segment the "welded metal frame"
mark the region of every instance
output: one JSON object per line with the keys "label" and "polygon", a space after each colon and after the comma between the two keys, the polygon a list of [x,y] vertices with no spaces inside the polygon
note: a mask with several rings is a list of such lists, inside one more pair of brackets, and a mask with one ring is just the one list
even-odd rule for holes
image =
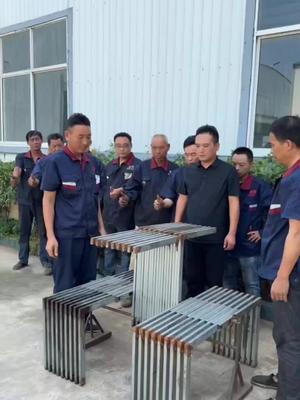
{"label": "welded metal frame", "polygon": [[193,350],[198,344],[221,332],[225,332],[224,328],[233,327],[233,340],[230,345],[230,350],[234,355],[234,365],[228,388],[221,398],[225,400],[235,400],[242,399],[251,390],[251,386],[245,383],[243,379],[240,365],[243,334],[243,329],[248,326],[248,315],[253,311],[259,316],[260,299],[252,295],[240,293],[232,290],[214,287],[194,298],[189,298],[175,307],[165,311],[154,317],[147,320],[133,328],[132,361],[133,370],[132,377],[132,400],[190,400],[191,372],[191,361]]}
{"label": "welded metal frame", "polygon": [[91,243],[99,247],[131,253],[135,256],[135,266],[132,315],[133,313],[132,325],[139,323],[163,311],[176,305],[181,302],[184,241],[187,239],[191,239],[212,234],[216,232],[216,228],[184,223],[166,223],[139,227],[138,229],[95,237],[91,239]]}
{"label": "welded metal frame", "polygon": [[[96,318],[92,316],[94,311],[113,302],[123,296],[132,293],[133,287],[133,271],[129,271],[110,277],[106,277],[100,280],[93,281],[58,293],[43,299],[44,321],[44,368],[57,375],[81,385],[84,385],[86,380],[85,357],[85,349],[110,337],[112,332],[105,332]],[[93,329],[93,322],[99,330],[100,334],[96,333]],[[87,333],[87,325],[89,322],[91,326],[91,330]]]}

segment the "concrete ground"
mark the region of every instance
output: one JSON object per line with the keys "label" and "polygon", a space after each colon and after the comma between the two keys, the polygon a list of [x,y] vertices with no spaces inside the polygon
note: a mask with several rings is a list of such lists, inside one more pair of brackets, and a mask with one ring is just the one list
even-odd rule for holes
{"label": "concrete ground", "polygon": [[[0,246],[0,319],[1,323],[0,336],[0,400],[127,400],[131,399],[131,322],[129,317],[105,310],[101,310],[95,314],[100,318],[102,324],[113,333],[112,338],[88,350],[86,354],[87,382],[85,386],[81,387],[54,375],[43,369],[43,347],[42,298],[50,294],[52,290],[52,278],[43,275],[38,259],[33,256],[30,260],[30,266],[20,271],[12,271],[11,267],[17,260],[17,254],[15,250]],[[192,375],[192,399],[213,400],[219,398],[228,384],[232,362],[228,360],[210,353],[209,344],[205,343],[196,350],[193,362]],[[243,372],[247,381],[255,373],[275,372],[276,368],[276,353],[271,335],[271,324],[263,321],[260,338],[259,364],[257,368],[243,367]],[[249,400],[261,400],[269,398],[275,392],[254,388],[247,398]]]}

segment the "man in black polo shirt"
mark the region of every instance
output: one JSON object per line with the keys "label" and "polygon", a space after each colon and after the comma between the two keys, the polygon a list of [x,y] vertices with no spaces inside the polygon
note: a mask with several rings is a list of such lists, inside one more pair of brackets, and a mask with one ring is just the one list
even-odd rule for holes
{"label": "man in black polo shirt", "polygon": [[[136,158],[132,152],[132,137],[127,133],[121,132],[114,135],[114,143],[116,158],[106,166],[106,184],[103,196],[103,220],[106,233],[114,233],[132,229],[135,227],[134,218],[134,204],[133,202],[126,207],[119,206],[119,199],[123,192],[123,186],[132,178],[135,168],[142,162]],[[116,271],[121,272],[128,270],[130,259],[130,254],[126,252],[120,254],[119,268],[117,268],[118,262],[118,251],[109,249],[105,249],[104,275],[113,275]]]}
{"label": "man in black polo shirt", "polygon": [[18,270],[28,266],[29,250],[29,242],[32,229],[33,218],[37,225],[39,236],[40,254],[40,260],[45,269],[45,274],[51,274],[51,264],[45,248],[46,244],[46,233],[43,219],[42,206],[42,200],[43,194],[39,187],[34,188],[29,185],[28,181],[35,166],[38,161],[46,156],[40,151],[43,139],[42,135],[39,131],[31,130],[26,135],[26,140],[30,148],[29,152],[21,153],[16,156],[15,167],[12,174],[11,183],[13,187],[17,187],[17,199],[19,211],[20,234],[19,245],[19,262],[13,266],[13,270]]}
{"label": "man in black polo shirt", "polygon": [[189,241],[186,247],[187,267],[187,282],[189,295],[194,296],[205,290],[206,286],[210,287],[216,285],[222,286],[223,275],[225,264],[225,251],[232,250],[235,245],[235,239],[239,216],[239,178],[234,168],[229,164],[217,159],[217,153],[219,149],[219,135],[217,130],[214,126],[206,125],[197,129],[195,141],[199,160],[198,164],[185,169],[177,203],[175,222],[181,222],[185,213],[185,221],[189,223],[212,226],[217,228],[217,233],[197,240]]}

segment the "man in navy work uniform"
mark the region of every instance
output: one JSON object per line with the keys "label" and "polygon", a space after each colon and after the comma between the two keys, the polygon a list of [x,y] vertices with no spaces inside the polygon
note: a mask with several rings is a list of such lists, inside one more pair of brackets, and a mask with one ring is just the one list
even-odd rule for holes
{"label": "man in navy work uniform", "polygon": [[16,155],[15,167],[12,174],[11,183],[13,187],[17,187],[17,198],[19,213],[20,232],[19,247],[19,259],[18,263],[14,265],[13,269],[18,270],[28,266],[30,236],[32,231],[32,224],[34,218],[37,225],[39,236],[39,254],[41,263],[44,267],[45,274],[48,274],[50,265],[48,255],[45,248],[46,244],[46,235],[42,210],[42,200],[43,192],[38,188],[34,188],[30,187],[28,180],[37,162],[46,156],[41,151],[41,147],[43,140],[41,132],[33,130],[26,133],[26,140],[30,148],[28,152]]}
{"label": "man in navy work uniform", "polygon": [[[45,168],[46,163],[49,158],[49,155],[53,154],[58,151],[62,150],[64,146],[64,141],[62,135],[56,133],[48,135],[47,139],[48,145],[48,156],[42,158],[37,161],[28,180],[28,184],[33,188],[39,187],[41,182],[43,172]],[[45,275],[52,275],[52,269],[53,263],[51,257],[46,265],[44,271]],[[45,232],[45,227],[44,230]]]}
{"label": "man in navy work uniform", "polygon": [[[29,185],[32,187],[37,187],[41,184],[42,174],[45,168],[46,163],[49,158],[48,157],[44,157],[41,159],[36,163],[34,168],[28,181]],[[64,146],[64,140],[62,135],[58,133],[53,133],[49,135],[48,135],[47,139],[48,147],[48,155],[50,155],[62,150]]]}
{"label": "man in navy work uniform", "polygon": [[[274,319],[273,337],[276,344],[278,357],[278,383],[277,400],[300,400],[300,394],[300,118],[295,116],[286,116],[274,121],[270,128],[270,141],[273,155],[278,162],[288,168],[274,192],[262,238],[262,263],[259,273],[261,277],[272,281],[271,292]],[[253,378],[251,383],[269,388],[273,381],[271,377],[258,376]]]}
{"label": "man in navy work uniform", "polygon": [[67,122],[67,127],[65,134],[67,144],[62,151],[51,156],[46,164],[41,187],[44,192],[43,205],[44,218],[47,232],[47,249],[49,256],[54,258],[53,272],[54,282],[54,292],[58,292],[90,281],[96,278],[97,248],[90,245],[90,238],[104,232],[102,219],[99,204],[99,192],[101,188],[99,164],[87,151],[91,143],[91,134],[90,121],[85,115],[77,113],[70,116]]}
{"label": "man in navy work uniform", "polygon": [[240,216],[236,238],[236,245],[233,251],[229,252],[226,262],[226,267],[224,275],[224,286],[235,290],[239,289],[239,279],[241,273],[245,292],[258,296],[260,296],[260,281],[258,273],[258,269],[261,261],[260,257],[261,239],[262,232],[267,216],[272,196],[272,188],[267,182],[252,175],[251,170],[253,163],[253,153],[248,147],[239,147],[233,151],[232,158],[232,162],[240,178]]}
{"label": "man in navy work uniform", "polygon": [[154,208],[154,202],[168,178],[177,167],[177,165],[166,158],[170,147],[167,137],[162,134],[157,134],[152,137],[151,146],[152,158],[144,161],[135,169],[132,179],[124,186],[124,193],[119,200],[121,206],[127,206],[132,202],[136,201],[135,210],[135,225],[140,226],[170,222],[172,215],[172,208],[164,208],[157,212]]}
{"label": "man in navy work uniform", "polygon": [[[157,211],[163,208],[168,208],[173,206],[177,201],[180,184],[183,178],[183,166],[175,170],[169,177],[167,181],[162,189],[160,193],[157,197],[154,202],[154,207]],[[183,144],[185,165],[188,167],[194,164],[198,161],[197,150],[195,143],[195,136],[191,135],[186,138]]]}
{"label": "man in navy work uniform", "polygon": [[233,249],[235,245],[235,238],[239,216],[239,180],[235,169],[229,164],[218,159],[217,154],[219,147],[219,135],[215,126],[205,125],[197,129],[195,140],[199,162],[195,165],[184,169],[183,178],[179,193],[176,210],[175,222],[182,222],[183,218],[189,223],[216,227],[217,231],[215,234],[188,241],[186,248],[187,276],[188,296],[195,296],[207,288],[215,285],[222,286],[225,263],[225,252]]}
{"label": "man in navy work uniform", "polygon": [[[106,232],[111,233],[119,232],[127,230],[134,229],[135,225],[134,220],[134,204],[133,202],[126,207],[119,206],[119,199],[123,192],[124,185],[132,178],[134,170],[142,162],[136,158],[132,152],[132,137],[127,133],[121,132],[114,135],[114,145],[117,158],[115,159],[106,166],[106,186],[103,197],[103,220]],[[116,250],[106,249],[104,263],[104,275],[113,275],[116,271],[118,253]],[[120,256],[120,266],[117,272],[122,272],[128,270],[130,259],[130,254],[124,251]]]}

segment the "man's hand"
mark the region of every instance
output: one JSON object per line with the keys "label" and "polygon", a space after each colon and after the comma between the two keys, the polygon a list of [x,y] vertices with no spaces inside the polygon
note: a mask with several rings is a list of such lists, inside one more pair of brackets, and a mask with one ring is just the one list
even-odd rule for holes
{"label": "man's hand", "polygon": [[40,183],[39,179],[32,175],[28,178],[28,185],[35,188],[36,187],[38,187]]}
{"label": "man's hand", "polygon": [[158,194],[153,204],[154,209],[158,211],[164,208],[164,199],[162,199]]}
{"label": "man's hand", "polygon": [[110,198],[113,199],[119,199],[123,192],[123,188],[121,187],[119,188],[111,188],[110,191]]}
{"label": "man's hand", "polygon": [[225,238],[223,247],[225,251],[229,251],[234,249],[236,241],[235,235],[229,232]]}
{"label": "man's hand", "polygon": [[119,198],[119,203],[120,207],[125,207],[127,206],[129,202],[129,198],[126,194],[122,192],[121,196]]}
{"label": "man's hand", "polygon": [[271,297],[273,301],[282,301],[287,302],[288,295],[289,289],[289,278],[287,277],[277,277],[273,282],[272,286],[271,287]]}
{"label": "man's hand", "polygon": [[58,243],[55,237],[55,236],[48,238],[46,248],[47,254],[48,252],[49,257],[54,258],[58,257]]}
{"label": "man's hand", "polygon": [[248,240],[251,242],[258,243],[261,239],[261,237],[259,232],[258,230],[256,231],[251,231],[247,233],[248,237]]}
{"label": "man's hand", "polygon": [[19,184],[22,172],[22,169],[19,167],[15,166],[12,173],[10,180],[10,183],[13,188],[14,188]]}
{"label": "man's hand", "polygon": [[15,188],[18,184],[20,180],[20,178],[12,175],[10,179],[10,183],[13,188]]}

